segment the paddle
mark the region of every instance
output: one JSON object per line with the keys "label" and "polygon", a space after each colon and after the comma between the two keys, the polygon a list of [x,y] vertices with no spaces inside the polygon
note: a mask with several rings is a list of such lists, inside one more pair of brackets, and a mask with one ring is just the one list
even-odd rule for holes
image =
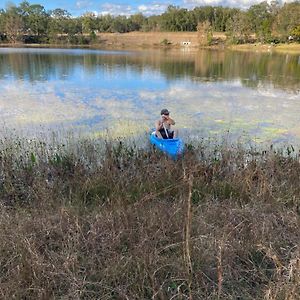
{"label": "paddle", "polygon": [[164,122],[162,123],[163,125],[163,127],[165,131],[167,138],[169,139],[168,131],[166,130]]}

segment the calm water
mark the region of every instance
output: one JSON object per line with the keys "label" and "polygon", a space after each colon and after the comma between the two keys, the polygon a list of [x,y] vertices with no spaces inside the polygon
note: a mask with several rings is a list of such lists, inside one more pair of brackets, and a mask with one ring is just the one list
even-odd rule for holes
{"label": "calm water", "polygon": [[65,128],[94,134],[108,130],[113,136],[133,135],[150,128],[158,117],[161,108],[168,108],[177,122],[178,128],[192,136],[196,134],[205,135],[223,134],[228,131],[235,136],[243,135],[258,142],[283,142],[300,143],[300,55],[290,55],[228,52],[220,51],[201,51],[197,52],[177,51],[118,51],[42,49],[13,49],[0,49],[0,109],[1,119],[5,127],[31,131],[52,128]]}

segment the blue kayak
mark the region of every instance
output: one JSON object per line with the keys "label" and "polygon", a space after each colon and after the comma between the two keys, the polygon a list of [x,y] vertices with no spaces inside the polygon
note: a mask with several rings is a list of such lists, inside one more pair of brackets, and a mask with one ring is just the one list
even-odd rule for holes
{"label": "blue kayak", "polygon": [[182,140],[178,138],[172,139],[161,139],[156,137],[155,131],[150,134],[150,143],[154,145],[163,152],[167,154],[169,156],[174,159],[176,159],[183,154],[184,146],[184,144]]}

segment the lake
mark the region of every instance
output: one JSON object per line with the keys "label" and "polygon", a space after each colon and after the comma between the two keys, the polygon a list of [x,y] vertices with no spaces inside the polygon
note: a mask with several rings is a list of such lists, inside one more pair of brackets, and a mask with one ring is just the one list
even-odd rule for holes
{"label": "lake", "polygon": [[3,128],[14,129],[26,132],[61,129],[79,131],[93,136],[108,131],[113,136],[130,136],[140,134],[152,127],[162,108],[168,108],[182,133],[191,137],[229,134],[237,138],[243,136],[258,143],[287,143],[300,144],[300,56],[288,54],[241,52],[209,50],[194,51],[178,50],[112,51],[75,49],[36,49],[2,48],[0,52],[0,112]]}

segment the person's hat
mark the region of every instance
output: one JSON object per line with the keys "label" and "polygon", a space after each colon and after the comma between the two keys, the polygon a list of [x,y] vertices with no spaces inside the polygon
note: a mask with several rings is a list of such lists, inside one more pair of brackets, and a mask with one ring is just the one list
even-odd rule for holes
{"label": "person's hat", "polygon": [[162,109],[161,111],[161,115],[167,115],[171,112],[169,112],[168,109]]}

